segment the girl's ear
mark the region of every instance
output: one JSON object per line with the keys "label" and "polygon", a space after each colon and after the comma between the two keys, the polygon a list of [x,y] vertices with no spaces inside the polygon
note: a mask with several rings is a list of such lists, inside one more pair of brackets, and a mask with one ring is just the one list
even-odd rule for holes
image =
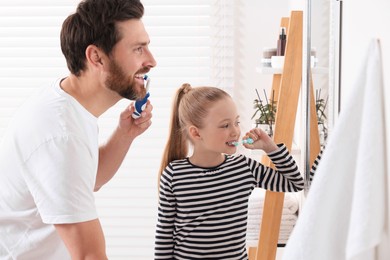
{"label": "girl's ear", "polygon": [[188,132],[191,139],[195,141],[196,140],[200,139],[201,138],[198,128],[192,125],[192,126],[189,127]]}

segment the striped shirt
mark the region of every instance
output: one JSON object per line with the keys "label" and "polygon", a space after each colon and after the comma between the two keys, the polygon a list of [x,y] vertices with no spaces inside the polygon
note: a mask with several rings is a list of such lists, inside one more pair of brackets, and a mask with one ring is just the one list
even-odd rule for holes
{"label": "striped shirt", "polygon": [[321,148],[320,152],[319,153],[314,161],[310,170],[310,182],[312,182],[316,171],[319,164],[321,160],[322,155],[324,150],[324,148]]}
{"label": "striped shirt", "polygon": [[265,166],[254,160],[243,155],[227,155],[224,162],[219,166],[212,168],[204,168],[191,164],[188,158],[171,162],[163,172],[160,182],[160,193],[158,218],[155,247],[155,259],[208,259],[223,260],[232,259],[236,260],[247,259],[246,243],[247,214],[249,197],[255,186],[274,191],[287,192],[294,192],[302,190],[304,186],[304,181],[294,160],[285,146],[281,144],[278,150],[268,154],[277,170]]}

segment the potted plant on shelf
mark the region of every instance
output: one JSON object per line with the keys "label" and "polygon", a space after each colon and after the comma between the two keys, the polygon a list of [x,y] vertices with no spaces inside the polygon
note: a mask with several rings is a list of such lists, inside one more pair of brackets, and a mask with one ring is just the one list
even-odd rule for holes
{"label": "potted plant on shelf", "polygon": [[316,91],[316,95],[315,100],[317,117],[320,142],[321,146],[324,146],[327,138],[328,133],[327,124],[326,119],[327,121],[326,113],[326,109],[328,98],[325,99],[321,98],[321,89],[317,90]]}
{"label": "potted plant on shelf", "polygon": [[272,92],[271,99],[268,99],[265,91],[263,88],[265,102],[261,99],[257,89],[256,90],[255,88],[258,99],[254,99],[254,107],[255,111],[251,119],[255,119],[255,123],[256,127],[260,127],[261,128],[269,134],[267,135],[273,136],[274,127],[276,114],[276,102],[274,99],[274,92]]}

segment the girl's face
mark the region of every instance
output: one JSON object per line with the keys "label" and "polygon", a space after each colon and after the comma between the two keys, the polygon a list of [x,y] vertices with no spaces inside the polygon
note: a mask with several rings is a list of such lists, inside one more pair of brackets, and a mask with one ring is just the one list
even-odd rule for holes
{"label": "girl's face", "polygon": [[216,102],[209,110],[209,112],[206,118],[204,118],[204,127],[199,130],[200,139],[195,147],[204,151],[201,152],[210,152],[232,154],[236,152],[236,147],[233,145],[228,145],[228,142],[239,141],[240,135],[239,116],[237,112],[236,105],[230,97],[228,97]]}

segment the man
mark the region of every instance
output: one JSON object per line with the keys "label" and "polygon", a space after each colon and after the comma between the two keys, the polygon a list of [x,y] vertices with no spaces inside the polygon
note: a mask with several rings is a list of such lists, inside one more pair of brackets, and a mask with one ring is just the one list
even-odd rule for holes
{"label": "man", "polygon": [[143,6],[138,0],[85,0],[79,4],[77,10],[64,21],[61,32],[61,47],[71,74],[49,87],[27,102],[18,113],[0,144],[0,259],[43,259],[107,259],[103,232],[96,211],[93,192],[98,190],[115,175],[134,139],[145,131],[151,124],[152,105],[148,102],[140,118],[134,119],[130,116],[134,110],[133,103],[121,113],[117,127],[107,142],[99,148],[98,140],[97,118],[122,98],[133,100],[143,97],[145,93],[143,76],[157,64],[148,48],[150,40],[141,20],[143,13]]}

